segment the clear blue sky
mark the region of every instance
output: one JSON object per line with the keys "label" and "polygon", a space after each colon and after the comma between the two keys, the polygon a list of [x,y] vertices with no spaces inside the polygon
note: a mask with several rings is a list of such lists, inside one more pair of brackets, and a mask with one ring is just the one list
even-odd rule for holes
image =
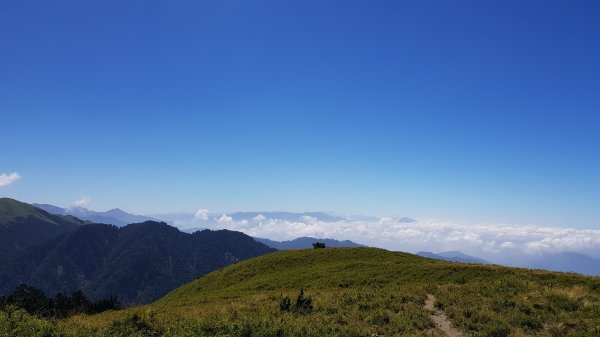
{"label": "clear blue sky", "polygon": [[220,1],[5,1],[0,4],[0,173],[18,172],[23,178],[0,190],[1,194],[27,201],[69,205],[80,196],[91,196],[93,209],[121,208],[142,213],[194,210],[200,207],[215,211],[254,210],[321,210],[337,212],[438,218],[472,222],[503,222],[600,228],[600,1]]}

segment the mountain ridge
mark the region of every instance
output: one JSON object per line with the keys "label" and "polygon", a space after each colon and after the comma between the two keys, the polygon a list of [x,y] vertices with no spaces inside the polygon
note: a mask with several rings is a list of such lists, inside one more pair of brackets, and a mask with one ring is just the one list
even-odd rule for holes
{"label": "mountain ridge", "polygon": [[278,241],[264,238],[260,238],[254,237],[255,240],[268,246],[279,250],[304,249],[313,248],[312,244],[316,242],[320,242],[324,243],[328,247],[365,247],[365,246],[354,242],[349,240],[344,240],[342,241],[333,239],[325,238],[304,237],[300,237],[292,240]]}
{"label": "mountain ridge", "polygon": [[115,296],[123,303],[128,304],[149,302],[161,296],[167,292],[201,275],[235,262],[275,251],[275,250],[257,242],[243,233],[225,230],[213,231],[203,231],[188,235],[165,223],[149,222],[133,224],[122,227],[104,224],[89,224],[36,246],[31,247],[6,259],[0,267],[0,294],[9,294],[18,284],[25,283],[43,290],[49,294],[82,290],[93,300]]}
{"label": "mountain ridge", "polygon": [[70,216],[52,214],[44,210],[23,202],[8,198],[0,198],[0,258],[17,252],[73,230],[85,224],[85,222],[77,218]]}
{"label": "mountain ridge", "polygon": [[562,272],[570,272],[596,276],[600,276],[600,260],[584,254],[572,252],[559,252],[561,253],[546,254],[529,260],[521,265],[525,267],[535,269],[539,269]]}
{"label": "mountain ridge", "polygon": [[472,256],[463,253],[459,251],[450,251],[435,253],[424,251],[418,251],[416,255],[429,258],[447,261],[454,262],[464,263],[487,264],[491,264],[488,261]]}
{"label": "mountain ridge", "polygon": [[119,227],[123,227],[132,223],[139,223],[147,221],[162,221],[152,217],[141,215],[137,215],[126,212],[119,208],[114,208],[107,211],[95,211],[82,207],[63,208],[50,204],[40,204],[34,203],[33,206],[40,208],[50,213],[62,215],[71,215],[83,220],[90,221],[96,223],[110,224]]}

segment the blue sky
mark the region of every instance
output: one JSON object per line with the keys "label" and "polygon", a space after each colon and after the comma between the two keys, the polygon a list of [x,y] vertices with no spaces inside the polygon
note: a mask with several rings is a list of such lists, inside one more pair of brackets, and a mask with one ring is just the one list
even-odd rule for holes
{"label": "blue sky", "polygon": [[321,210],[333,212],[437,218],[468,222],[513,223],[600,228],[600,4],[595,1],[250,1],[131,2],[113,1],[1,2],[0,11],[0,174],[18,173],[22,178],[0,189],[0,194],[22,200],[68,206],[83,196],[91,198],[90,209],[121,208],[140,213],[187,211],[204,208],[217,212],[241,210]]}

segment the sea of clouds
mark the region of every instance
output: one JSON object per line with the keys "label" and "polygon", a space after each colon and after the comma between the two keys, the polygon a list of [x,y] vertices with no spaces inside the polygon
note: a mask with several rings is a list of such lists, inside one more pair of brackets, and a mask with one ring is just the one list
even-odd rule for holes
{"label": "sea of clouds", "polygon": [[400,251],[415,252],[423,250],[435,252],[457,250],[496,262],[510,261],[516,256],[535,256],[565,252],[576,252],[600,258],[600,230],[528,225],[476,224],[463,224],[431,220],[410,220],[390,217],[378,218],[344,218],[338,221],[322,221],[314,217],[304,216],[301,222],[270,218],[260,214],[252,218],[235,221],[230,215],[224,215],[208,217],[203,213],[202,217],[210,223],[206,228],[238,230],[251,236],[279,240],[287,240],[305,236],[343,240],[347,239],[366,245]]}

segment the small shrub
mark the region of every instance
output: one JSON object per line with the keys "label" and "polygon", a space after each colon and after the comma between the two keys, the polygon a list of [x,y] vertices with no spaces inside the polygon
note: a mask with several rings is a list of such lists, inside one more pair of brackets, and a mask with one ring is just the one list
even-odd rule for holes
{"label": "small shrub", "polygon": [[301,289],[296,301],[295,309],[297,312],[304,313],[308,313],[312,312],[313,306],[312,302],[312,298],[309,296],[304,297],[304,291],[305,290]]}
{"label": "small shrub", "polygon": [[291,299],[288,297],[290,296],[285,296],[280,300],[279,307],[280,311],[290,311],[291,307]]}
{"label": "small shrub", "polygon": [[316,242],[312,244],[314,249],[317,249],[326,248],[326,247],[325,243],[320,242]]}

